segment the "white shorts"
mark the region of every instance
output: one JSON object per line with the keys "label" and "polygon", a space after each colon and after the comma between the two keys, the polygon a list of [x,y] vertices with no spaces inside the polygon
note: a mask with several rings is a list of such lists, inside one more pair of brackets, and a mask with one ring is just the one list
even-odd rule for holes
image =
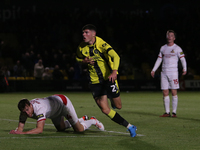
{"label": "white shorts", "polygon": [[69,121],[71,125],[75,125],[78,121],[78,117],[72,103],[69,98],[63,95],[59,95],[55,97],[57,97],[57,99],[60,99],[58,100],[63,101],[64,107],[60,115],[57,117],[53,119],[52,120],[53,124],[56,126],[60,125],[61,119],[63,115],[68,121]]}
{"label": "white shorts", "polygon": [[179,89],[179,83],[178,76],[178,72],[174,72],[166,73],[161,72],[161,88],[162,90],[171,89]]}

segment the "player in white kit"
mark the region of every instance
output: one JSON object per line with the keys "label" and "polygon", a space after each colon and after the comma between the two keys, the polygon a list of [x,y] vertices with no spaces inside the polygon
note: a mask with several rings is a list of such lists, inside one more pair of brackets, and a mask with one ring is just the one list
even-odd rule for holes
{"label": "player in white kit", "polygon": [[156,71],[162,62],[161,82],[161,88],[163,92],[163,101],[165,109],[165,113],[159,117],[170,117],[170,104],[169,89],[171,89],[172,97],[172,117],[177,117],[176,114],[178,102],[177,89],[179,89],[178,69],[178,61],[180,58],[183,69],[182,71],[183,71],[182,75],[185,75],[187,72],[187,66],[185,58],[185,56],[182,50],[178,45],[174,43],[174,41],[176,37],[176,33],[172,30],[168,30],[166,35],[167,43],[161,47],[160,52],[153,68],[151,72],[151,76],[154,77]]}
{"label": "player in white kit", "polygon": [[[104,127],[102,123],[98,121],[95,117],[91,117],[88,121],[88,116],[83,116],[82,118],[78,119],[77,115],[73,106],[69,98],[64,95],[58,94],[47,97],[43,98],[38,98],[28,101],[30,100],[24,99],[20,100],[18,104],[18,107],[21,113],[20,114],[19,120],[18,127],[16,130],[12,130],[11,129],[10,134],[38,134],[43,132],[43,130],[45,123],[46,118],[47,118],[51,119],[54,125],[58,131],[63,131],[68,128],[73,127],[74,131],[78,132],[82,132],[89,128],[91,125],[95,125],[99,130],[103,131]],[[23,132],[24,126],[27,119],[27,117],[35,119],[37,119],[37,124],[36,128],[25,132]],[[68,120],[64,121],[64,116]]]}

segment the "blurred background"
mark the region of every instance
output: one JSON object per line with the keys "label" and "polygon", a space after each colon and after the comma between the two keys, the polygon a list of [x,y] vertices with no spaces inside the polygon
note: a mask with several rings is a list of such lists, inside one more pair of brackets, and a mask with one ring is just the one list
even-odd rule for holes
{"label": "blurred background", "polygon": [[[183,49],[186,57],[188,72],[186,76],[180,76],[180,80],[200,80],[200,40],[199,36],[200,30],[200,11],[198,1],[192,0],[188,1],[180,0],[173,1],[173,0],[164,1],[156,0],[130,0],[116,1],[112,0],[92,1],[40,0],[42,1],[31,0],[27,1],[23,0],[19,1],[11,0],[0,0],[0,62],[1,88],[3,92],[6,87],[10,87],[8,91],[15,91],[20,87],[23,91],[32,84],[37,82],[41,84],[45,80],[45,88],[54,81],[59,82],[65,80],[67,83],[60,90],[73,89],[74,85],[68,88],[65,86],[72,84],[76,85],[83,81],[87,80],[87,71],[76,63],[75,58],[76,49],[82,40],[82,27],[86,24],[94,24],[97,28],[97,36],[99,36],[109,43],[120,56],[121,60],[119,71],[119,80],[126,82],[132,80],[133,84],[138,81],[152,81],[151,87],[153,83],[159,81],[160,73],[160,69],[157,70],[155,79],[151,78],[150,73],[157,58],[161,46],[166,43],[166,31],[170,29],[175,31],[177,35],[176,43]],[[58,89],[59,85],[54,85],[54,89]],[[179,67],[180,73],[182,68],[180,63]],[[78,86],[74,89],[83,89]],[[137,88],[137,85],[131,88]],[[34,79],[34,82],[29,81]]]}

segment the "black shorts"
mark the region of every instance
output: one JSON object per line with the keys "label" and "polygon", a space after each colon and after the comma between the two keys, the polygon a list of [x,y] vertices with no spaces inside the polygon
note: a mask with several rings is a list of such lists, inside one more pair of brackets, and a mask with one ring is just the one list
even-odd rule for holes
{"label": "black shorts", "polygon": [[109,96],[107,97],[110,98],[115,98],[120,96],[120,92],[119,87],[116,79],[114,83],[110,82],[112,81],[107,80],[102,83],[94,84],[90,84],[90,89],[92,93],[93,97],[94,98],[99,97],[105,95]]}

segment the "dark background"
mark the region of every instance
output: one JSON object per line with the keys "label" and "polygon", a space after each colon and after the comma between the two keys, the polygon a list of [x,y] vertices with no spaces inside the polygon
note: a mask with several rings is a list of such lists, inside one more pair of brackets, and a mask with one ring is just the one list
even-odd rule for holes
{"label": "dark background", "polygon": [[[121,61],[119,71],[119,76],[134,76],[133,79],[151,79],[150,72],[156,60],[161,46],[165,44],[165,35],[167,30],[172,29],[177,33],[177,38],[175,42],[182,48],[186,56],[188,68],[188,73],[184,78],[193,79],[200,74],[200,41],[199,35],[200,23],[200,11],[198,1],[193,0],[187,1],[180,0],[172,1],[163,1],[157,0],[153,1],[145,0],[132,0],[115,1],[117,0],[88,1],[40,0],[42,1],[24,0],[19,1],[13,0],[1,0],[0,5],[0,67],[5,66],[10,70],[12,77],[12,69],[17,60],[21,60],[22,64],[32,70],[34,65],[37,61],[38,53],[43,60],[45,67],[53,68],[55,64],[59,64],[61,69],[65,70],[71,67],[75,67],[75,72],[71,78],[74,79],[82,79],[83,72],[74,59],[77,46],[82,40],[82,33],[81,29],[85,24],[92,23],[97,27],[97,35],[101,37],[113,47],[121,57]],[[26,52],[31,54],[31,61],[29,67],[23,59]],[[52,56],[56,53],[60,58],[55,61]],[[61,59],[65,53],[65,60]],[[181,70],[181,64],[179,69]]]}

